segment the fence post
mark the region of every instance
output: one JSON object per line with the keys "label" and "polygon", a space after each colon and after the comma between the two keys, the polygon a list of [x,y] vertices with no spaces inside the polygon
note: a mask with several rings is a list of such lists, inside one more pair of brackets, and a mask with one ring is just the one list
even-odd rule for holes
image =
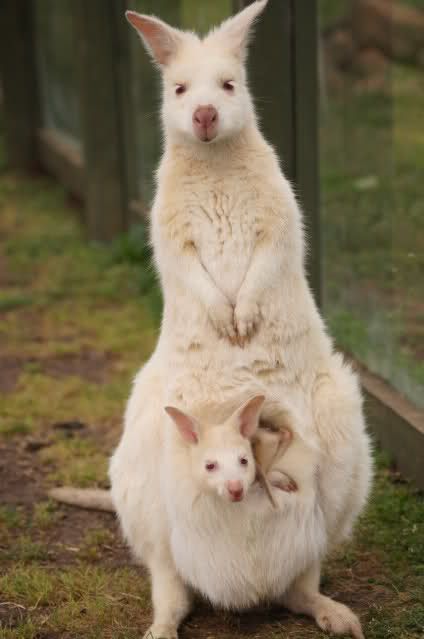
{"label": "fence post", "polygon": [[319,181],[319,88],[318,39],[318,0],[292,0],[293,21],[294,75],[295,150],[295,180],[303,208],[308,241],[307,265],[308,279],[318,305],[322,305],[320,208]]}
{"label": "fence post", "polygon": [[37,163],[36,138],[36,130],[39,119],[39,106],[37,90],[33,20],[33,4],[28,0],[2,0],[2,6],[0,24],[0,59],[3,95],[4,112],[6,124],[5,131],[5,140],[9,167],[20,169],[33,169]]}
{"label": "fence post", "polygon": [[[250,65],[252,72],[254,92],[265,135],[274,145],[282,162],[285,174],[294,184],[299,195],[303,209],[308,241],[307,266],[308,279],[318,305],[321,305],[321,250],[319,210],[319,172],[318,149],[319,116],[318,81],[318,0],[288,0],[283,2],[271,1],[258,23],[250,57]],[[248,4],[253,0],[235,0],[235,7]]]}
{"label": "fence post", "polygon": [[[285,2],[270,2],[257,23],[249,57],[249,75],[252,81],[253,95],[260,121],[260,125],[267,139],[272,143],[281,159],[285,174],[293,182],[295,178],[295,133],[293,93],[294,74],[293,63],[292,36],[292,8],[289,1]],[[245,5],[249,4],[252,0],[244,0]]]}
{"label": "fence post", "polygon": [[128,227],[128,202],[124,127],[119,75],[123,50],[119,25],[116,19],[116,2],[112,0],[74,0],[73,5],[76,36],[76,55],[78,55],[81,99],[81,115],[84,153],[86,216],[88,235],[92,240],[109,241]]}

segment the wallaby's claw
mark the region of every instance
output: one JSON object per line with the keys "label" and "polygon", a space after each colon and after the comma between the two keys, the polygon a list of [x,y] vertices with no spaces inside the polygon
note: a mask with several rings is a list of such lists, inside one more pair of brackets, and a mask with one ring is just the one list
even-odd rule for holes
{"label": "wallaby's claw", "polygon": [[242,341],[243,345],[251,338],[256,330],[261,318],[259,306],[256,301],[246,300],[242,298],[237,302],[234,314],[236,327],[239,337]]}
{"label": "wallaby's claw", "polygon": [[232,343],[237,343],[237,334],[234,322],[234,311],[232,307],[228,304],[218,304],[210,309],[209,312],[210,319],[215,329],[221,337],[227,339]]}

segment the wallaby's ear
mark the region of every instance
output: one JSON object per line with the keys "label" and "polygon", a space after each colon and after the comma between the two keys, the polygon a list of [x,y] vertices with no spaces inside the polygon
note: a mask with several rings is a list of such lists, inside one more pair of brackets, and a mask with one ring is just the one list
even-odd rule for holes
{"label": "wallaby's ear", "polygon": [[259,395],[250,399],[237,410],[232,417],[231,420],[235,422],[239,430],[243,437],[250,439],[254,436],[259,426],[259,420],[261,411],[265,398],[263,395]]}
{"label": "wallaby's ear", "polygon": [[197,444],[199,439],[199,428],[197,423],[194,419],[175,407],[168,406],[164,409],[172,419],[178,428],[180,433],[185,441],[192,444]]}
{"label": "wallaby's ear", "polygon": [[170,26],[161,20],[153,16],[143,15],[133,11],[126,11],[125,15],[130,24],[136,29],[149,53],[160,66],[166,66],[182,44],[184,35],[181,31]]}
{"label": "wallaby's ear", "polygon": [[244,62],[247,55],[247,49],[253,25],[258,17],[266,7],[268,0],[256,0],[239,13],[223,22],[218,28],[212,31],[208,37],[209,40],[219,42],[220,45],[235,55]]}

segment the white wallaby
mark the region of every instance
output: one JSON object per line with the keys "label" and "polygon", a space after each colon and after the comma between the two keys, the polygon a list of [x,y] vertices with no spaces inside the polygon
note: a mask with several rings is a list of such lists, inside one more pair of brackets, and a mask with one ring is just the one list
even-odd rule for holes
{"label": "white wallaby", "polygon": [[[165,148],[157,174],[157,190],[151,214],[151,232],[155,259],[164,292],[164,311],[160,337],[154,354],[137,375],[126,411],[124,433],[109,465],[113,499],[125,536],[136,557],[150,569],[155,620],[146,637],[176,639],[178,627],[190,608],[190,588],[200,590],[213,604],[229,608],[244,608],[265,600],[279,601],[295,612],[311,615],[323,630],[364,639],[359,620],[348,608],[319,593],[320,563],[330,548],[348,536],[367,499],[372,473],[369,441],[365,431],[360,390],[355,375],[334,350],[307,284],[304,266],[304,242],[301,214],[291,187],[281,171],[275,153],[260,133],[246,82],[245,61],[250,29],[267,2],[258,0],[201,39],[193,33],[181,32],[155,17],[126,13],[161,71],[163,86],[162,118]],[[236,504],[206,492],[193,503],[196,487],[188,451],[163,409],[172,403],[208,424],[221,424],[242,402],[256,393],[266,395],[261,417],[272,424],[286,423],[294,436],[282,459],[273,463],[270,472],[285,473],[294,480],[298,489],[293,492],[271,488],[278,508],[272,509],[263,491],[251,487],[243,500]]]}

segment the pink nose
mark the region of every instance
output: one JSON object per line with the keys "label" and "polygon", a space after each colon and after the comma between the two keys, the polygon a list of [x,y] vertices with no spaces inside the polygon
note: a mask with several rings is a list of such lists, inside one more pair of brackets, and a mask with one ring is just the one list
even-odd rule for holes
{"label": "pink nose", "polygon": [[199,106],[195,111],[193,115],[193,124],[195,133],[201,140],[206,141],[212,140],[217,135],[218,112],[211,104],[206,106]]}
{"label": "pink nose", "polygon": [[243,497],[243,486],[241,481],[235,480],[237,481],[228,481],[226,484],[227,489],[229,494],[232,501],[241,501]]}

